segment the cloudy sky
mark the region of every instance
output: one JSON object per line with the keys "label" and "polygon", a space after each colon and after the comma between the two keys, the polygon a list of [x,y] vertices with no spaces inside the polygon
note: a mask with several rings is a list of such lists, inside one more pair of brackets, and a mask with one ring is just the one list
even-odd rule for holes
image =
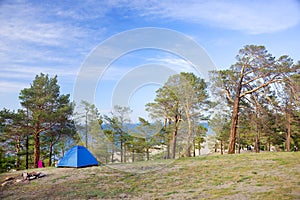
{"label": "cloudy sky", "polygon": [[[52,1],[0,0],[0,108],[16,109],[20,108],[18,97],[20,90],[29,86],[36,75],[42,72],[51,76],[58,75],[61,93],[73,94],[76,81],[82,67],[94,50],[111,38],[117,37],[122,33],[139,28],[154,27],[175,31],[196,42],[207,54],[218,69],[227,68],[235,62],[235,56],[240,48],[248,44],[265,45],[269,52],[277,57],[284,54],[290,55],[295,61],[300,60],[300,2],[291,0],[240,1],[236,0],[189,0],[185,1],[157,0],[150,1],[136,0],[112,0]],[[111,109],[111,104],[115,90],[132,72],[137,73],[136,67],[141,65],[143,70],[152,64],[158,69],[159,65],[164,66],[172,66],[171,71],[177,72],[195,70],[188,62],[180,57],[169,52],[157,49],[141,49],[136,51],[129,52],[114,60],[98,80],[96,88],[94,102],[103,114]],[[135,118],[140,115],[146,117],[142,109],[145,103],[152,101],[159,84],[154,82],[153,84],[139,82],[140,87],[130,92],[128,99],[128,104],[134,111]],[[100,59],[105,55],[100,55]]]}

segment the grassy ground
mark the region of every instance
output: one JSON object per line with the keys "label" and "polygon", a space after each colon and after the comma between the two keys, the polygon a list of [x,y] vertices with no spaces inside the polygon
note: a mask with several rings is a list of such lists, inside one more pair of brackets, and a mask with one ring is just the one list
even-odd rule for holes
{"label": "grassy ground", "polygon": [[[173,161],[175,162],[163,161],[145,162],[126,164],[117,164],[105,166],[76,169],[66,168],[45,168],[40,171],[49,175],[40,179],[34,180],[29,183],[18,183],[4,186],[0,188],[0,199],[110,199],[218,199],[300,199],[300,152],[292,152],[290,153],[262,153],[258,154],[250,153],[238,155],[212,155],[194,158],[184,158]],[[1,183],[7,176],[16,176],[21,177],[22,171],[0,175]]]}

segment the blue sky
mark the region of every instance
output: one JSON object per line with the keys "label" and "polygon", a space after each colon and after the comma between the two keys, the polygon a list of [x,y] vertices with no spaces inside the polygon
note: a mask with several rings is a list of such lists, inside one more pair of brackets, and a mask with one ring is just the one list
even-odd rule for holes
{"label": "blue sky", "polygon": [[[0,4],[0,108],[16,109],[20,108],[18,97],[20,90],[29,86],[36,74],[43,72],[51,76],[58,75],[61,93],[68,93],[72,96],[77,76],[82,66],[94,49],[108,39],[122,32],[137,28],[152,27],[166,28],[183,34],[197,42],[207,53],[218,69],[227,68],[235,62],[235,56],[240,48],[248,44],[265,45],[269,52],[277,57],[284,54],[291,56],[295,61],[300,60],[300,2],[291,0],[275,0],[253,1],[226,0],[162,1],[144,1],[110,0],[96,1],[92,0],[76,1],[32,1],[18,0],[14,1],[2,0]],[[95,97],[95,103],[102,113],[108,113],[111,109],[113,91],[126,75],[139,66],[152,64],[156,65],[169,66],[176,72],[194,70],[191,65],[181,58],[169,52],[151,49],[146,49],[128,53],[112,63],[99,80]],[[130,93],[128,103],[133,110],[133,122],[140,116],[146,117],[147,113],[143,112],[144,104],[153,100],[155,95],[154,91],[160,86],[157,82],[150,84],[141,84],[140,87]]]}

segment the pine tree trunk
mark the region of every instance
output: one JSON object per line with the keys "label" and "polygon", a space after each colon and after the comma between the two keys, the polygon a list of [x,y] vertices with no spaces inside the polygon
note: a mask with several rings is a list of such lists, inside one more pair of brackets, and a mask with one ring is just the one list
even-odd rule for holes
{"label": "pine tree trunk", "polygon": [[20,139],[18,136],[16,147],[16,151],[15,149],[16,153],[16,168],[19,169],[20,165],[20,153],[21,147],[20,143]]}
{"label": "pine tree trunk", "polygon": [[196,157],[196,148],[195,139],[193,139],[193,157]]}
{"label": "pine tree trunk", "polygon": [[238,131],[238,154],[240,154],[241,146],[241,141],[240,143],[241,140],[240,135],[240,131]]}
{"label": "pine tree trunk", "polygon": [[39,139],[40,134],[38,133],[37,132],[34,136],[34,142],[35,140],[34,145],[34,168],[38,168],[38,162],[40,159],[40,137]]}
{"label": "pine tree trunk", "polygon": [[135,155],[134,150],[133,148],[132,155],[132,162],[136,161],[135,160]]}
{"label": "pine tree trunk", "polygon": [[124,149],[123,147],[124,151],[123,156],[124,156],[123,160],[126,164],[126,159],[127,159],[126,155],[127,151],[125,141],[124,144]]}
{"label": "pine tree trunk", "polygon": [[85,145],[88,150],[88,119],[86,118],[88,118],[87,114],[88,116],[88,111],[86,111],[85,122]]}
{"label": "pine tree trunk", "polygon": [[26,139],[26,169],[30,168],[29,167],[29,141],[28,134],[27,132]]}
{"label": "pine tree trunk", "polygon": [[173,142],[172,149],[172,159],[175,159],[176,155],[176,148],[177,136],[178,130],[179,116],[177,115],[175,116],[174,129],[172,141]]}
{"label": "pine tree trunk", "polygon": [[255,138],[255,152],[258,153],[260,152],[259,141],[259,139],[258,134]]}
{"label": "pine tree trunk", "polygon": [[254,120],[256,124],[255,128],[256,134],[255,138],[254,149],[256,153],[259,153],[260,149],[259,144],[260,135],[259,124],[260,126],[259,122],[259,118],[258,114],[259,110],[258,112],[258,106],[256,106],[256,109],[255,120]]}
{"label": "pine tree trunk", "polygon": [[196,157],[196,143],[194,138],[193,141],[193,157]]}
{"label": "pine tree trunk", "polygon": [[52,159],[53,145],[51,141],[49,148],[49,159],[48,166],[51,167],[52,163]]}
{"label": "pine tree trunk", "polygon": [[123,162],[123,143],[121,139],[121,141],[120,148],[121,146],[120,151],[121,163]]}
{"label": "pine tree trunk", "polygon": [[290,149],[291,139],[291,118],[290,114],[287,114],[288,119],[287,126],[286,141],[286,151],[290,152],[288,151],[292,150]]}
{"label": "pine tree trunk", "polygon": [[27,124],[26,129],[26,169],[30,168],[29,167],[29,127],[28,129],[29,122],[28,124],[29,116],[29,112],[27,107],[26,109],[26,113],[27,115],[26,124],[27,122],[26,126]]}
{"label": "pine tree trunk", "polygon": [[171,142],[172,141],[168,142],[167,147],[167,152],[166,159],[170,159],[170,147],[171,143],[170,145]]}
{"label": "pine tree trunk", "polygon": [[223,141],[221,139],[220,143],[220,147],[221,155],[223,155]]}
{"label": "pine tree trunk", "polygon": [[149,147],[147,147],[146,152],[147,157],[147,161],[149,161]]}
{"label": "pine tree trunk", "polygon": [[237,129],[238,120],[239,110],[239,105],[240,99],[239,94],[240,96],[240,91],[239,91],[236,97],[234,102],[234,106],[233,110],[231,126],[230,135],[230,141],[229,145],[228,154],[234,154],[235,152],[235,145]]}
{"label": "pine tree trunk", "polygon": [[242,66],[241,75],[237,84],[236,95],[234,100],[234,104],[232,116],[230,135],[230,141],[228,150],[228,154],[234,154],[235,152],[235,145],[237,128],[239,113],[239,106],[241,97],[240,96],[242,88],[242,84],[244,76],[244,72],[245,66]]}
{"label": "pine tree trunk", "polygon": [[[171,148],[171,144],[173,140],[171,142],[170,138],[170,134],[168,130],[166,138],[167,137],[166,139],[167,143],[167,154],[166,159],[170,159],[172,157],[170,156],[171,154],[170,150],[171,152],[170,146]],[[171,126],[171,121],[169,118],[168,129],[169,130],[170,130]],[[167,130],[166,128],[165,126],[165,130]]]}
{"label": "pine tree trunk", "polygon": [[114,152],[115,154],[114,145],[114,134],[111,136],[113,137],[112,142],[112,148],[111,159],[111,163],[115,162],[114,161]]}
{"label": "pine tree trunk", "polygon": [[188,132],[187,143],[186,154],[185,152],[186,157],[191,157],[191,146],[190,142],[192,134],[192,126],[190,116],[187,116],[188,128]]}
{"label": "pine tree trunk", "polygon": [[111,159],[112,164],[114,161],[114,144],[112,144],[112,148]]}
{"label": "pine tree trunk", "polygon": [[176,147],[177,133],[177,129],[176,127],[173,133],[173,134],[172,143],[173,141],[172,148],[172,159],[175,159],[176,153]]}

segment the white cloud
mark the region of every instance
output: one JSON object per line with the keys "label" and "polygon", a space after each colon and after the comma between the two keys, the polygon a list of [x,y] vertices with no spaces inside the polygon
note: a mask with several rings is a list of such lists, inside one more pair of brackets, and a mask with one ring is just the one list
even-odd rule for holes
{"label": "white cloud", "polygon": [[226,0],[219,0],[201,1],[197,0],[187,1],[175,1],[168,0],[164,1],[143,1],[142,4],[139,0],[129,4],[132,8],[140,11],[142,16],[160,18],[166,18],[202,24],[234,30],[238,30],[253,34],[269,33],[287,29],[296,25],[300,22],[300,4],[295,0],[272,0],[258,1],[244,0],[246,1],[234,0],[230,1]]}
{"label": "white cloud", "polygon": [[67,24],[63,24],[59,22],[55,22],[55,20],[43,19],[43,16],[45,16],[46,11],[38,7],[35,7],[27,3],[18,3],[14,4],[4,4],[0,7],[1,11],[0,19],[1,23],[0,28],[0,34],[1,38],[9,41],[15,43],[13,42],[35,43],[41,45],[47,45],[56,46],[61,45],[64,39],[73,38],[77,35],[84,34],[80,30]]}
{"label": "white cloud", "polygon": [[[78,62],[76,59],[89,51],[93,40],[88,37],[95,32],[86,27],[75,23],[75,21],[63,19],[56,15],[53,7],[47,6],[47,4],[32,4],[29,2],[24,1],[10,2],[6,1],[0,5],[0,60],[1,58],[0,65],[5,65],[6,62],[22,62],[27,63],[36,60],[37,63],[51,62],[70,63],[70,58]],[[100,29],[98,33],[100,33],[105,29]]]}
{"label": "white cloud", "polygon": [[110,10],[113,5],[114,7],[114,3],[109,1],[105,1],[89,0],[90,1],[84,0],[76,0],[78,1],[73,1],[69,4],[65,2],[60,4],[54,5],[53,6],[53,13],[58,16],[66,18],[72,18],[72,19],[81,21],[95,19],[104,17],[106,13]]}
{"label": "white cloud", "polygon": [[35,76],[40,74],[41,73],[47,74],[51,77],[58,76],[58,80],[62,80],[63,79],[65,83],[74,81],[74,77],[77,75],[77,71],[73,69],[69,68],[64,68],[58,69],[46,67],[13,66],[14,67],[1,67],[0,70],[0,92],[3,93],[17,93],[22,89],[26,87],[29,87],[29,84],[34,80]]}
{"label": "white cloud", "polygon": [[36,74],[42,73],[52,75],[65,76],[63,77],[69,76],[73,77],[74,76],[78,73],[77,72],[76,70],[66,68],[62,69],[57,69],[45,67],[32,67],[26,66],[28,67],[20,66],[17,66],[13,67],[4,67],[0,68],[0,78],[10,78],[27,79],[31,80],[33,76],[38,75]]}
{"label": "white cloud", "polygon": [[[71,82],[77,74],[78,67],[93,44],[93,39],[87,40],[89,35],[94,34],[90,29],[75,23],[75,21],[62,19],[54,12],[53,4],[41,3],[34,3],[20,0],[22,1],[3,1],[0,5],[0,66],[1,92],[5,91],[10,93],[19,91],[27,83],[31,82],[36,74],[43,73],[51,75],[49,76],[58,75],[62,80]],[[98,31],[101,33],[102,29]]]}
{"label": "white cloud", "polygon": [[18,92],[22,89],[26,87],[29,87],[29,85],[27,84],[17,82],[7,81],[0,81],[0,93],[15,93],[16,91]]}
{"label": "white cloud", "polygon": [[[0,3],[0,81],[1,92],[12,92],[24,88],[25,82],[30,83],[35,75],[41,72],[53,75],[63,76],[63,80],[70,80],[75,78],[80,65],[89,51],[102,40],[106,32],[106,25],[111,28],[109,34],[125,29],[134,17],[134,22],[127,27],[133,28],[136,21],[140,26],[142,21],[153,22],[159,21],[174,22],[180,21],[197,24],[201,24],[233,30],[237,30],[252,34],[269,33],[287,29],[297,25],[300,19],[299,2],[292,0],[267,0],[263,1],[213,0],[208,1],[196,0],[185,1],[173,0],[155,0],[151,1],[131,0],[108,0],[104,1],[90,0],[68,1],[53,3],[52,1],[34,2],[25,0],[11,1],[6,0]],[[180,72],[193,70],[190,64],[179,58],[169,57],[162,57],[148,61],[169,66]],[[134,65],[130,61],[129,65],[112,64],[101,79],[105,80],[118,80]],[[115,53],[115,49],[108,49],[101,56],[108,59]]]}
{"label": "white cloud", "polygon": [[199,75],[199,72],[195,70],[193,66],[183,59],[179,58],[171,57],[166,57],[162,58],[152,58],[147,60],[161,65],[162,65],[166,66],[173,70],[179,72],[177,73],[184,72],[192,72],[196,75]]}

